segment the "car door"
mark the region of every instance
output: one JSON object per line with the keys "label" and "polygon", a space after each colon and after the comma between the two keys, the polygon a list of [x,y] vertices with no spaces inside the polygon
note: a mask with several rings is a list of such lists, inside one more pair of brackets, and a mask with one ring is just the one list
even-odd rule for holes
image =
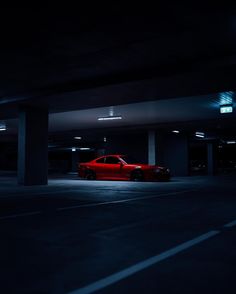
{"label": "car door", "polygon": [[120,178],[121,172],[121,162],[118,157],[112,156],[107,156],[106,158],[105,156],[104,166],[104,173],[103,173],[105,177],[109,179],[110,178]]}
{"label": "car door", "polygon": [[104,178],[105,174],[104,176],[104,165],[105,157],[104,157],[97,159],[95,163],[94,163],[92,168],[95,172],[96,174],[96,178],[98,179],[102,178],[100,179]]}

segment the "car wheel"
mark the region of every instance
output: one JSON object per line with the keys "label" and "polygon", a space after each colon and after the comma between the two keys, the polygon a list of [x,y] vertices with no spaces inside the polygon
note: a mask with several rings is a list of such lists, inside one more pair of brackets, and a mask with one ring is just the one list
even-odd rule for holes
{"label": "car wheel", "polygon": [[88,180],[95,180],[96,179],[96,175],[95,172],[91,171],[87,171],[85,179],[86,178]]}
{"label": "car wheel", "polygon": [[131,173],[131,179],[130,177],[131,181],[142,181],[144,177],[143,174],[144,173],[140,170],[136,170]]}

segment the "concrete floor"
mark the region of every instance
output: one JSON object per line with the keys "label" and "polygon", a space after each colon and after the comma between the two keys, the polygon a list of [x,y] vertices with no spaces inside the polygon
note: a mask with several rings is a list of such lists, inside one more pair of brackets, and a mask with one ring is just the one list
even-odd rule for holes
{"label": "concrete floor", "polygon": [[75,294],[98,293],[235,293],[236,245],[236,177],[230,176],[175,178],[169,183],[144,183],[101,181],[92,182],[79,180],[75,177],[59,178],[50,179],[48,187],[18,187],[14,176],[1,176],[0,181],[0,231],[1,235],[0,250],[0,281],[1,293],[34,293],[71,293]]}

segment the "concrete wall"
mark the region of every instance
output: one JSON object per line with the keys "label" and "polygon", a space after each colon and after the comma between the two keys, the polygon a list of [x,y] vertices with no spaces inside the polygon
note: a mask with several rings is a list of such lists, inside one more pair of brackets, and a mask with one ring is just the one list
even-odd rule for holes
{"label": "concrete wall", "polygon": [[141,163],[147,163],[148,161],[148,133],[141,133],[140,131],[140,133],[120,135],[113,135],[107,136],[107,140],[106,145],[104,145],[105,150],[105,154],[123,154],[131,156],[138,160]]}
{"label": "concrete wall", "polygon": [[7,142],[0,142],[0,170],[4,170],[15,171],[17,170],[17,143]]}

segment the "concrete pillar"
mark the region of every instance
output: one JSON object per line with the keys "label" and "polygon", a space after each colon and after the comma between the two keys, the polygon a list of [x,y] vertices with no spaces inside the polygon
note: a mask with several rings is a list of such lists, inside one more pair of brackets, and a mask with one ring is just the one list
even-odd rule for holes
{"label": "concrete pillar", "polygon": [[157,130],[156,135],[156,141],[155,139],[156,145],[156,165],[163,166],[165,165],[164,157],[165,143],[163,136],[163,132],[159,130]]}
{"label": "concrete pillar", "polygon": [[207,145],[207,163],[208,175],[213,175],[215,172],[215,165],[214,150],[214,146],[212,142],[208,142]]}
{"label": "concrete pillar", "polygon": [[47,185],[48,179],[48,111],[44,109],[40,109],[32,107],[25,107],[19,109],[19,118],[18,141],[18,183],[22,185]]}
{"label": "concrete pillar", "polygon": [[156,163],[156,138],[155,131],[149,131],[148,134],[148,164],[153,165],[157,164]]}

